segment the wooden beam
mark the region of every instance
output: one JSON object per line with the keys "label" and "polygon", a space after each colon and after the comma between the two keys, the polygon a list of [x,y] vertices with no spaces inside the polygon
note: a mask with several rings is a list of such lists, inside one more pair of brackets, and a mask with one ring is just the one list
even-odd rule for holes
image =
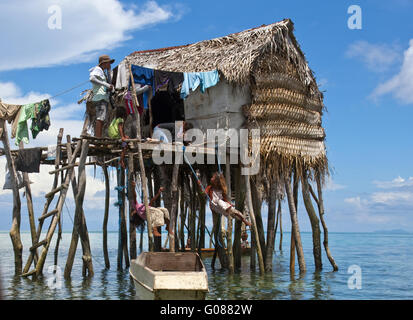
{"label": "wooden beam", "polygon": [[57,213],[58,211],[58,209],[55,209],[51,211],[50,212],[45,214],[38,218],[39,221],[42,221],[47,218]]}

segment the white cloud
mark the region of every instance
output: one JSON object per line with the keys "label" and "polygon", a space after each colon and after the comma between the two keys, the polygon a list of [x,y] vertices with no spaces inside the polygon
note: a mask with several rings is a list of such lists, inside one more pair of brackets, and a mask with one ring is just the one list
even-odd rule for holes
{"label": "white cloud", "polygon": [[408,177],[410,178],[405,179],[399,176],[391,181],[373,181],[374,184],[379,188],[387,189],[390,188],[413,187],[413,177]]}
{"label": "white cloud", "polygon": [[397,99],[403,103],[408,104],[413,103],[413,40],[412,38],[409,43],[409,47],[404,53],[404,57],[403,61],[402,66],[399,73],[392,78],[385,82],[378,85],[372,94],[371,97],[375,99],[386,94],[391,94]]}
{"label": "white cloud", "polygon": [[413,212],[413,177],[405,179],[400,176],[390,181],[373,181],[377,188],[382,189],[389,189],[384,191],[376,191],[371,193],[345,199],[344,201],[352,205],[356,208],[363,212],[379,213],[383,213],[387,214],[393,212],[404,213]]}
{"label": "white cloud", "polygon": [[371,196],[371,200],[372,202],[377,204],[394,205],[406,204],[413,205],[413,192],[403,191],[395,191],[391,192],[377,192],[372,194]]}
{"label": "white cloud", "polygon": [[360,60],[366,65],[369,70],[376,72],[381,72],[385,71],[395,63],[401,59],[401,55],[399,52],[399,48],[395,45],[391,46],[386,44],[373,44],[366,41],[356,41],[350,45],[346,53],[347,56],[351,58],[355,58]]}
{"label": "white cloud", "polygon": [[[62,0],[58,1],[44,0],[36,1],[1,1],[0,6],[0,36],[3,45],[0,54],[0,71],[36,67],[40,67],[88,61],[95,58],[101,50],[107,51],[118,46],[123,42],[131,38],[129,32],[173,19],[177,19],[185,12],[177,6],[177,15],[173,14],[170,6],[160,6],[154,1],[142,2],[131,9],[126,9],[119,0]],[[61,8],[62,16],[62,29],[48,29],[48,21],[52,14],[48,12],[49,6],[57,4]]]}

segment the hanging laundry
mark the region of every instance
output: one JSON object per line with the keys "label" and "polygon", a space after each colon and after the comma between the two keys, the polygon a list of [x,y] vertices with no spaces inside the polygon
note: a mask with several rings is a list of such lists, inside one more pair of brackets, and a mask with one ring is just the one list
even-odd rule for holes
{"label": "hanging laundry", "polygon": [[34,118],[35,112],[35,104],[27,104],[23,106],[22,105],[22,110],[21,110],[17,125],[15,146],[19,145],[20,141],[22,141],[26,144],[29,143],[29,134],[27,124],[27,120],[32,119]]}
{"label": "hanging laundry", "polygon": [[128,91],[124,96],[124,101],[127,115],[136,113],[135,112],[133,106],[132,96],[130,91]]}
{"label": "hanging laundry", "polygon": [[16,158],[15,162],[16,170],[23,172],[31,173],[35,172],[38,173],[40,168],[40,163],[42,152],[41,148],[31,148],[29,149],[23,149],[19,150],[18,156]]}
{"label": "hanging laundry", "polygon": [[117,72],[115,84],[115,88],[118,89],[125,88],[123,87],[128,87],[129,83],[129,79],[127,70],[125,64],[126,63],[121,63],[115,68],[117,68]]}
{"label": "hanging laundry", "polygon": [[[155,70],[139,66],[133,65],[132,64],[131,68],[133,76],[134,82],[143,86],[147,85],[151,87],[152,87],[152,97],[155,93],[154,78],[154,71]],[[148,107],[148,102],[151,98],[148,91],[143,92],[143,106],[146,110]]]}
{"label": "hanging laundry", "polygon": [[49,100],[46,99],[38,103],[30,104],[25,105],[21,107],[20,115],[18,120],[16,132],[16,140],[15,145],[18,146],[21,140],[22,141],[27,144],[29,141],[29,136],[27,124],[27,120],[32,119],[32,123],[31,128],[33,138],[36,138],[39,132],[43,130],[48,130],[50,123],[49,113],[50,109],[50,105]]}
{"label": "hanging laundry", "polygon": [[35,104],[35,118],[33,119],[31,129],[33,138],[35,139],[39,133],[40,132],[44,130],[48,130],[50,126],[50,120],[49,113],[50,109],[51,109],[49,100],[44,100],[40,102]]}
{"label": "hanging laundry", "polygon": [[[11,175],[8,168],[7,164],[6,163],[5,171],[6,173],[5,178],[5,182],[3,186],[3,190],[12,190],[13,188],[13,186],[11,180]],[[21,172],[18,171],[16,172],[17,176],[17,185],[18,189],[20,189],[24,187],[25,185]]]}
{"label": "hanging laundry", "polygon": [[134,82],[143,85],[148,85],[152,87],[154,90],[154,71],[155,70],[139,66],[133,65],[132,64],[131,68],[133,76]]}
{"label": "hanging laundry", "polygon": [[219,82],[219,74],[217,69],[212,71],[204,72],[200,72],[184,73],[184,78],[181,90],[181,98],[184,99],[190,94],[190,90],[194,91],[200,86],[201,93],[204,93],[207,88],[214,86]]}
{"label": "hanging laundry", "polygon": [[165,88],[169,93],[173,94],[182,83],[183,83],[184,79],[184,74],[180,72],[173,72],[157,70],[154,70],[154,79],[155,91],[161,90],[161,88]]}
{"label": "hanging laundry", "polygon": [[[10,123],[14,121],[20,110],[21,106],[21,105],[8,104],[0,102],[0,119],[4,119],[4,120],[9,122]],[[3,132],[3,128],[0,128],[0,139],[2,136]]]}

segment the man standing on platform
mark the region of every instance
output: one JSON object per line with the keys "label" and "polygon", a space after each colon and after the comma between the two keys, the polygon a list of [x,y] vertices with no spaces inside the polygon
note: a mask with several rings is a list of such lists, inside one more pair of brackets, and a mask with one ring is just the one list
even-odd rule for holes
{"label": "man standing on platform", "polygon": [[102,137],[103,124],[106,118],[107,110],[109,103],[109,92],[114,92],[114,86],[110,82],[110,75],[111,65],[115,60],[110,58],[108,55],[103,55],[99,57],[99,64],[89,70],[90,72],[90,76],[89,80],[92,82],[93,86],[92,92],[93,96],[91,101],[95,104],[96,114],[95,137]]}

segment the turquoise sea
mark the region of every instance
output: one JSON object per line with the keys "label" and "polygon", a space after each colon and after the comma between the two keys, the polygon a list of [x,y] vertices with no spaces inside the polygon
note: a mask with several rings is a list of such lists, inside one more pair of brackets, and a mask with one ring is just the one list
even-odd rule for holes
{"label": "turquoise sea", "polygon": [[[413,299],[413,234],[345,233],[329,233],[330,248],[339,268],[339,272],[333,272],[327,257],[323,256],[323,272],[314,273],[311,233],[301,233],[308,272],[300,277],[297,270],[296,276],[291,277],[289,271],[289,233],[284,233],[283,252],[278,251],[279,234],[277,234],[277,249],[274,255],[273,272],[262,276],[257,272],[250,272],[250,257],[243,257],[241,272],[230,276],[227,271],[211,270],[211,257],[204,260],[208,272],[209,292],[207,300],[244,300],[249,299],[268,300],[281,299],[285,300],[302,299],[348,299],[352,300],[379,299]],[[52,285],[51,279],[53,266],[54,240],[51,246],[44,270],[44,278],[34,282],[30,279],[14,277],[14,256],[8,232],[0,232],[0,266],[2,293],[3,299],[67,299],[71,300],[88,299],[98,299],[121,300],[134,299],[135,290],[127,270],[117,271],[117,253],[118,233],[109,233],[108,240],[111,269],[105,271],[102,247],[102,234],[90,232],[90,236],[95,274],[93,278],[83,278],[81,274],[81,250],[79,245],[72,273],[72,278],[68,281],[62,280]],[[65,260],[72,233],[63,233],[59,254],[58,266],[64,271]],[[31,241],[29,233],[22,233],[24,264]],[[358,269],[357,288],[354,288],[354,272]],[[216,267],[220,267],[217,259]]]}

